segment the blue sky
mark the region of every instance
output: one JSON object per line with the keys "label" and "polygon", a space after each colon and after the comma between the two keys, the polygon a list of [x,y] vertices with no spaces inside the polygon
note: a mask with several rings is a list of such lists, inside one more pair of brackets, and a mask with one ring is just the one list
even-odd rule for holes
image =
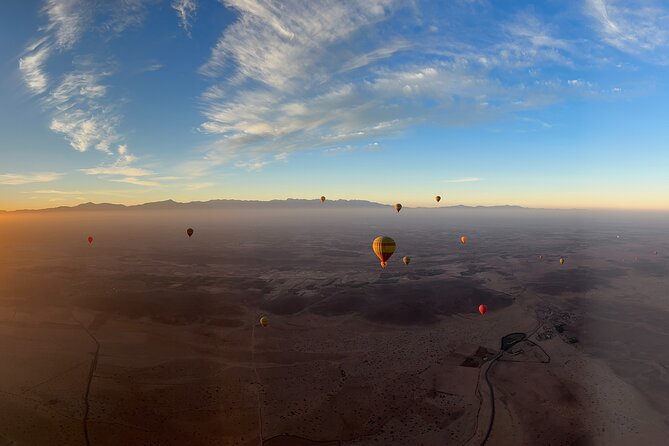
{"label": "blue sky", "polygon": [[533,207],[669,209],[669,69],[669,5],[660,0],[509,1],[499,2],[480,0],[428,1],[361,0],[357,1],[163,0],[9,0],[0,19],[0,209],[34,208],[92,202],[138,203],[171,198],[184,201],[218,198],[263,199],[299,197],[363,198],[381,202],[426,205],[439,193],[447,204],[515,204]]}

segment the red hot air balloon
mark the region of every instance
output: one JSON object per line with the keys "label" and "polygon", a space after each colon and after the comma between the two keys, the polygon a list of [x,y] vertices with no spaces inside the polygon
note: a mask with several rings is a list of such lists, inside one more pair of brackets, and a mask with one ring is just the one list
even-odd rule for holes
{"label": "red hot air balloon", "polygon": [[88,238],[87,239],[89,244],[92,244],[93,240],[93,237],[92,236],[88,236]]}
{"label": "red hot air balloon", "polygon": [[483,304],[479,305],[478,309],[481,315],[484,315],[487,311],[487,306]]}

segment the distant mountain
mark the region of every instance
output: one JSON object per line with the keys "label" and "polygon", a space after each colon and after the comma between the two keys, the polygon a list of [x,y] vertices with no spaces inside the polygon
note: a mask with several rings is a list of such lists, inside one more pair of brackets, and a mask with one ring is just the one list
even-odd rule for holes
{"label": "distant mountain", "polygon": [[[316,207],[337,208],[377,208],[386,207],[392,205],[364,200],[327,200],[322,204],[319,199],[299,199],[290,198],[283,200],[273,200],[267,201],[249,200],[218,199],[206,201],[180,202],[169,200],[127,206],[122,204],[100,203],[89,202],[73,206],[63,206],[52,208],[32,210],[0,211],[0,213],[7,213],[11,212],[22,213],[49,212],[94,211],[148,210],[201,210],[232,209],[236,208],[249,209],[296,208],[312,208]],[[466,210],[478,209],[493,210],[537,210],[513,205],[491,206],[471,206],[459,205],[447,206],[441,205],[433,207],[419,207],[415,209]]]}
{"label": "distant mountain", "polygon": [[207,201],[179,202],[168,200],[128,206],[120,204],[100,203],[85,203],[74,206],[62,206],[54,208],[31,210],[24,210],[10,211],[19,213],[52,212],[93,211],[128,210],[172,210],[182,209],[186,210],[223,209],[241,208],[246,209],[293,208],[329,207],[344,208],[377,208],[389,206],[384,204],[363,200],[328,200],[322,204],[319,199],[296,199],[290,198],[285,200],[272,200],[268,201],[219,199]]}

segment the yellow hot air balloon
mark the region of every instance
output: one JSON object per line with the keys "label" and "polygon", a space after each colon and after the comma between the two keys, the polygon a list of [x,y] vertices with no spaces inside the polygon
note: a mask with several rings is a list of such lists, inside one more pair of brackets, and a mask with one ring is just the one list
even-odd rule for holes
{"label": "yellow hot air balloon", "polygon": [[409,256],[404,256],[402,259],[404,264],[406,265],[410,265],[409,264],[411,260]]}
{"label": "yellow hot air balloon", "polygon": [[441,196],[437,195],[436,197],[435,195],[435,199],[438,204],[441,200]]}
{"label": "yellow hot air balloon", "polygon": [[269,321],[267,317],[266,316],[262,316],[259,321],[261,327],[266,327],[269,325]]}
{"label": "yellow hot air balloon", "polygon": [[396,245],[395,241],[391,238],[386,236],[379,236],[374,239],[372,247],[375,254],[380,259],[382,268],[385,268],[387,264],[387,260],[392,256],[396,249]]}
{"label": "yellow hot air balloon", "polygon": [[565,259],[564,258],[560,258],[559,262],[561,266],[562,265],[565,263]]}
{"label": "yellow hot air balloon", "polygon": [[460,241],[463,245],[467,243],[468,239],[469,238],[465,235],[464,235],[460,237]]}
{"label": "yellow hot air balloon", "polygon": [[395,207],[396,211],[399,213],[402,208],[402,205],[400,203],[396,203],[394,207]]}
{"label": "yellow hot air balloon", "polygon": [[326,199],[326,197],[325,196],[321,196],[320,199],[321,203],[323,203]]}

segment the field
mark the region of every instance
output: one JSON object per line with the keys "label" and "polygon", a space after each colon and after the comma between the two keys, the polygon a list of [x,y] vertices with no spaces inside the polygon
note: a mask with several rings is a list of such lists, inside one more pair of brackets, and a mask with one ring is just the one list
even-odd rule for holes
{"label": "field", "polygon": [[[669,218],[666,214],[484,209],[363,209],[297,208],[233,211],[138,211],[8,214],[0,218],[0,445],[90,444],[95,445],[428,445],[549,445],[661,445],[669,434],[669,306],[666,293],[669,274]],[[371,241],[379,234],[394,237],[399,248],[384,271],[371,251]],[[530,338],[501,353],[501,337],[514,332],[528,333]],[[266,329],[257,324],[262,314],[270,320]],[[196,229],[192,239],[184,235],[187,226]],[[483,317],[478,312],[479,303],[489,306]],[[408,267],[400,261],[405,254],[413,259]],[[470,238],[465,246],[458,242],[462,233]]]}

